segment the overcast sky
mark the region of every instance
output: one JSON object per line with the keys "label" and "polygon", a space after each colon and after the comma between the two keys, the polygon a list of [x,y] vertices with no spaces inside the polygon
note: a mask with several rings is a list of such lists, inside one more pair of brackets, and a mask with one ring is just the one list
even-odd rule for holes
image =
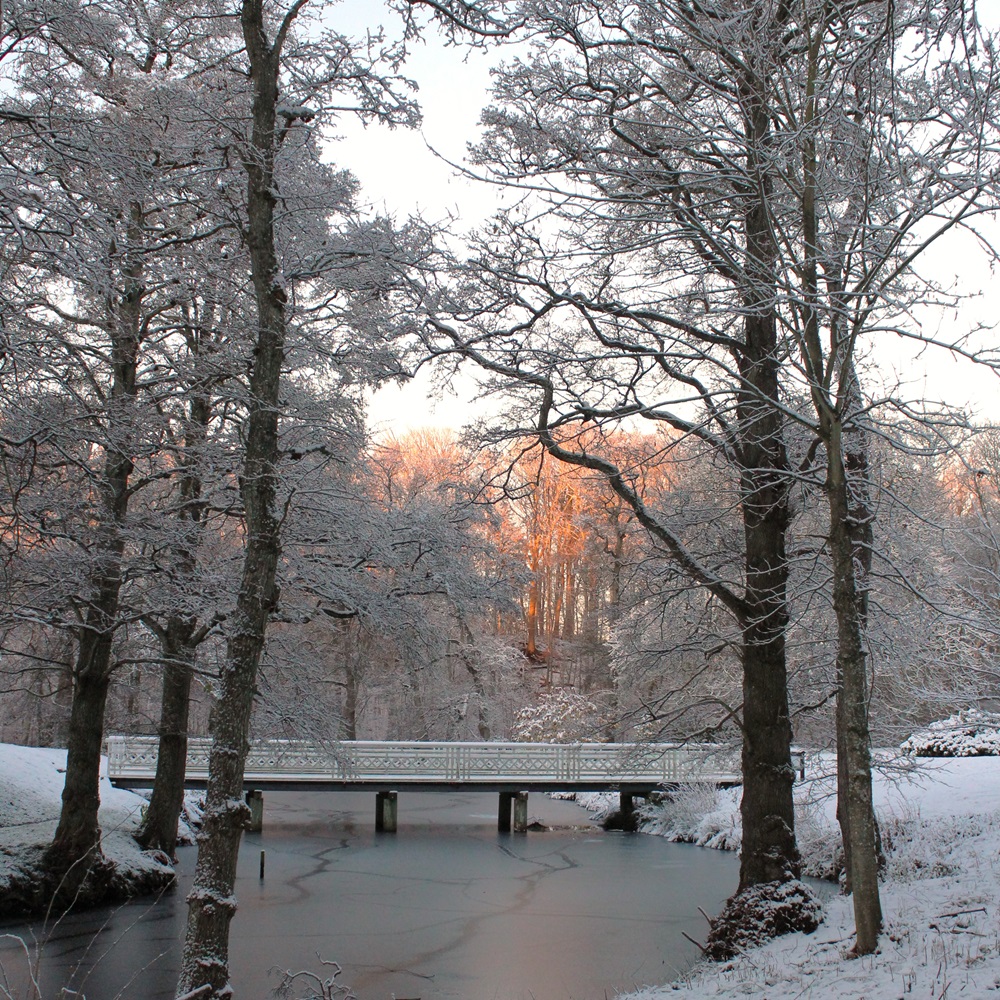
{"label": "overcast sky", "polygon": [[[489,66],[499,60],[501,54],[446,46],[432,25],[421,42],[414,43],[403,73],[416,81],[424,118],[421,131],[344,123],[342,139],[331,148],[331,159],[359,176],[367,199],[377,208],[403,218],[416,210],[432,220],[452,215],[465,227],[480,224],[496,209],[498,194],[486,185],[458,176],[441,157],[460,164],[469,142],[477,139],[479,112],[489,101]],[[892,338],[880,353],[880,365],[889,377],[896,375],[910,386],[906,396],[944,399],[955,405],[971,404],[983,419],[1000,419],[1000,386],[996,376],[937,351],[920,353]],[[928,259],[938,279],[978,296],[964,303],[959,312],[929,313],[918,318],[925,328],[947,333],[994,321],[998,298],[992,291],[995,276],[985,256],[970,237],[945,243]],[[370,410],[374,425],[405,431],[406,426],[459,426],[472,416],[467,399],[468,387],[458,386],[458,393],[436,401],[428,398],[429,382],[425,379],[405,390],[389,389],[379,393]],[[398,15],[372,0],[346,0],[330,10],[338,31],[362,36],[367,28],[383,23],[390,37],[397,37],[401,29]],[[999,5],[990,15],[1000,20]]]}

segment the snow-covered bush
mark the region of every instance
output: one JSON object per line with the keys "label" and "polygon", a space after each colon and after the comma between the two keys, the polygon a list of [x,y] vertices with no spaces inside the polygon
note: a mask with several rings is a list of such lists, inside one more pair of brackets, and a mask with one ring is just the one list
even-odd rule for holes
{"label": "snow-covered bush", "polygon": [[722,913],[713,923],[705,951],[706,957],[718,961],[729,959],[743,951],[789,933],[798,932],[810,933],[818,927],[823,917],[823,906],[807,885],[797,879],[784,882],[772,882],[753,885],[729,899]]}
{"label": "snow-covered bush", "polygon": [[1000,752],[1000,714],[985,712],[971,707],[942,720],[931,723],[927,728],[914,733],[902,745],[903,751],[917,756],[932,757],[999,756]]}
{"label": "snow-covered bush", "polygon": [[737,791],[732,789],[723,789],[711,783],[692,783],[682,785],[668,793],[657,803],[640,807],[639,814],[643,832],[663,836],[674,842],[689,843],[721,850],[738,850],[741,844],[741,826]]}
{"label": "snow-covered bush", "polygon": [[595,734],[601,732],[605,721],[601,709],[592,701],[583,695],[564,689],[559,689],[540,696],[537,702],[520,710],[515,717],[512,732],[513,739],[522,742],[570,743],[580,741],[594,740]]}

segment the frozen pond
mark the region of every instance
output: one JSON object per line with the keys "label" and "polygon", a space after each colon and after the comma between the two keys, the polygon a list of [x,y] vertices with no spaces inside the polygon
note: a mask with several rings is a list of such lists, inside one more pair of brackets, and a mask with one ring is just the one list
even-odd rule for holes
{"label": "frozen pond", "polygon": [[[231,933],[231,966],[238,1000],[264,1000],[276,984],[272,967],[320,970],[320,959],[337,961],[344,969],[340,980],[362,1000],[446,1000],[600,1000],[641,985],[667,982],[698,956],[681,931],[703,940],[707,927],[698,907],[712,914],[738,884],[738,861],[733,855],[667,843],[655,837],[600,832],[577,805],[531,794],[528,815],[551,828],[522,835],[496,833],[497,795],[464,793],[399,793],[399,833],[374,834],[374,793],[271,793],[265,795],[265,833],[244,837],[237,888],[239,907]],[[173,996],[186,915],[185,897],[194,865],[194,849],[181,850],[179,889],[154,904],[147,899],[113,910],[74,915],[47,929],[39,925],[0,928],[37,938],[42,998],[50,1000],[65,986],[92,1000],[170,1000]],[[9,939],[0,942],[0,957],[15,998],[27,997],[24,960]],[[260,850],[266,850],[266,878],[258,879]]]}

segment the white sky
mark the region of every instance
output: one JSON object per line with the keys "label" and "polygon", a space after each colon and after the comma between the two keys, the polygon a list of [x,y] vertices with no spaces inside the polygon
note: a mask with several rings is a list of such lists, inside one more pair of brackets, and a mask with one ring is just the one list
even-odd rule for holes
{"label": "white sky", "polygon": [[[489,66],[504,56],[495,49],[485,52],[446,46],[432,25],[421,42],[415,42],[402,73],[416,81],[424,118],[421,131],[344,123],[341,139],[331,151],[331,159],[360,177],[366,197],[378,208],[402,218],[417,211],[432,219],[454,218],[458,229],[483,223],[500,203],[495,189],[460,176],[432,150],[454,163],[461,163],[469,143],[477,139],[479,112],[489,101]],[[924,397],[972,407],[981,419],[1000,419],[1000,386],[996,375],[935,350],[918,353],[893,338],[879,350],[879,362],[889,380],[896,376],[907,383],[909,397]],[[957,312],[929,313],[921,320],[928,331],[939,330],[948,337],[977,323],[992,323],[997,310],[992,295],[994,273],[972,239],[956,239],[936,250],[931,262],[939,280],[975,295]],[[413,426],[458,427],[472,418],[471,382],[441,396],[425,374],[403,388],[390,387],[377,394],[370,407],[370,419],[374,428],[400,433]],[[347,0],[330,10],[338,31],[362,36],[367,28],[384,23],[389,37],[397,37],[402,27],[398,16],[379,2]]]}

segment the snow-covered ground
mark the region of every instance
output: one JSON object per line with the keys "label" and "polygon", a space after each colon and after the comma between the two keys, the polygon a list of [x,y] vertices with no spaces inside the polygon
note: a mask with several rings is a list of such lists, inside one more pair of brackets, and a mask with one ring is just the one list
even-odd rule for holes
{"label": "snow-covered ground", "polygon": [[[721,965],[700,964],[685,978],[671,986],[650,988],[632,995],[633,1000],[702,1000],[708,998],[775,1000],[984,1000],[1000,996],[1000,757],[976,757],[955,759],[913,759],[878,775],[874,792],[889,864],[881,890],[886,929],[878,955],[854,959],[846,957],[853,940],[851,899],[838,895],[827,901],[825,921],[814,934],[783,937]],[[715,846],[734,848],[740,839],[737,789],[683,803],[672,819],[667,812],[651,818],[644,829]],[[802,844],[807,863],[822,868],[837,840],[832,774],[815,774],[798,788]],[[833,769],[828,757],[811,767]]]}
{"label": "snow-covered ground", "polygon": [[[17,873],[26,848],[49,843],[56,829],[61,803],[66,757],[65,749],[34,748],[0,743],[0,893],[4,892],[7,881]],[[168,868],[165,857],[157,852],[142,852],[132,838],[147,800],[132,792],[114,788],[106,777],[104,762],[100,786],[100,819],[104,854],[122,870],[138,873]]]}

